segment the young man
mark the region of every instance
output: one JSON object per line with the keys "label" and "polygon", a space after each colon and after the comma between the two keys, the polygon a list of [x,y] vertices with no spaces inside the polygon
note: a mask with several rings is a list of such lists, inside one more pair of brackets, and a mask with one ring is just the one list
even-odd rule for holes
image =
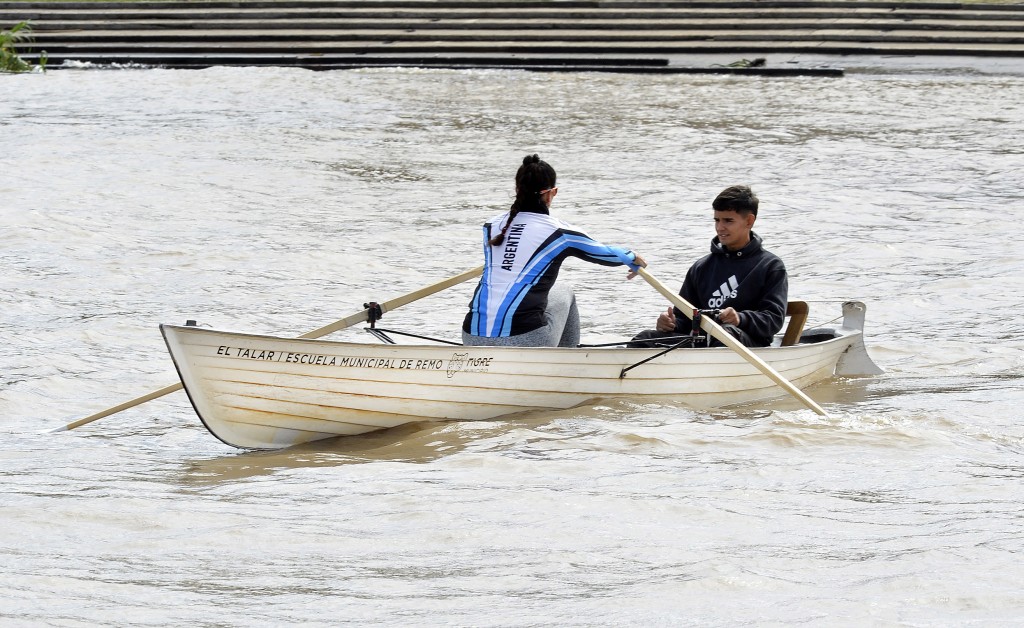
{"label": "young man", "polygon": [[[711,241],[711,253],[693,264],[687,273],[679,294],[698,309],[720,309],[718,320],[725,329],[747,347],[767,346],[783,326],[788,296],[788,281],[785,266],[780,258],[763,248],[761,239],[752,229],[758,213],[758,200],[749,186],[731,186],[722,191],[712,203],[717,236]],[[690,318],[671,306],[657,319],[656,330],[643,331],[633,339],[632,347],[656,347],[671,346],[676,341],[658,339],[688,335],[691,328]],[[716,340],[712,340],[712,345],[722,345]]]}

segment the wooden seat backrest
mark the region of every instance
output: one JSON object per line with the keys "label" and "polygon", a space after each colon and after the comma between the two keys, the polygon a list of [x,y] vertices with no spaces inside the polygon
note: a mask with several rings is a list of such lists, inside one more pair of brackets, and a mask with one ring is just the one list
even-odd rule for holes
{"label": "wooden seat backrest", "polygon": [[786,315],[791,318],[787,327],[781,343],[782,346],[790,346],[798,343],[809,313],[809,307],[807,303],[803,301],[788,301]]}

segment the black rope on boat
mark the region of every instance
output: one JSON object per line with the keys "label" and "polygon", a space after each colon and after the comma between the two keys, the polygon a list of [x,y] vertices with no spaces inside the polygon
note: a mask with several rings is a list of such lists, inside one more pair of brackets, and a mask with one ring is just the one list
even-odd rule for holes
{"label": "black rope on boat", "polygon": [[449,345],[462,346],[462,342],[457,342],[414,334],[387,329],[379,328],[363,328],[368,332],[380,339],[391,344],[395,344],[394,341],[387,337],[385,333],[415,338]]}
{"label": "black rope on boat", "polygon": [[387,344],[396,344],[394,340],[393,340],[384,333],[385,330],[381,330],[376,328],[371,327],[369,328],[363,328],[368,332],[383,342]]}
{"label": "black rope on boat", "polygon": [[619,378],[623,379],[627,372],[635,368],[659,357],[665,354],[685,345],[692,346],[692,342],[689,336],[683,336],[682,340],[662,351],[630,366],[623,368],[620,372]]}
{"label": "black rope on boat", "polygon": [[660,347],[669,347],[673,343],[690,338],[688,335],[680,335],[678,336],[670,336],[658,338],[650,340],[638,341],[632,339],[606,343],[590,344],[577,344],[575,348],[598,348],[602,347],[627,346],[627,348],[654,348],[647,346],[632,346],[638,342],[646,343],[657,342]]}
{"label": "black rope on boat", "polygon": [[621,341],[608,343],[590,344],[578,344],[574,347],[579,348],[590,348],[607,347],[628,345],[634,341],[631,340],[625,340]]}
{"label": "black rope on boat", "polygon": [[708,337],[700,332],[701,317],[705,315],[713,316],[716,321],[718,320],[719,310],[705,310],[693,309],[692,314],[691,334],[687,336],[657,339],[661,341],[680,339],[677,343],[658,353],[621,370],[619,378],[624,378],[626,373],[630,370],[657,358],[667,353],[683,346],[691,347],[698,347],[702,341],[704,346],[708,346]]}

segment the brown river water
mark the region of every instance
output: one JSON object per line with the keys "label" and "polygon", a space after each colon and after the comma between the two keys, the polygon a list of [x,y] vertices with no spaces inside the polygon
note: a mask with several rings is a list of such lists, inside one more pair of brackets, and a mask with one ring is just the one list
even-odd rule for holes
{"label": "brown river water", "polygon": [[[180,625],[725,626],[763,625],[1016,626],[1024,622],[1024,251],[1018,240],[1024,149],[1024,74],[881,69],[833,78],[620,75],[390,69],[317,73],[290,69],[223,68],[199,71],[73,69],[0,80],[0,626]],[[193,319],[213,327],[294,336],[480,264],[479,223],[509,204],[514,170],[526,152],[548,158],[561,176],[554,211],[602,240],[641,251],[655,276],[674,287],[713,235],[709,201],[727,184],[750,183],[763,201],[756,229],[789,267],[791,297],[811,301],[811,324],[832,320],[842,299],[866,301],[868,351],[886,373],[870,379],[832,380],[806,390],[833,415],[825,420],[789,399],[711,412],[668,402],[600,401],[579,408],[476,423],[425,424],[271,453],[235,451],[205,431],[181,391],[66,433],[50,429],[177,381],[156,326]],[[621,339],[649,326],[665,304],[652,288],[621,271],[569,261],[562,273],[577,286],[586,343]],[[391,328],[455,339],[472,287],[467,283],[386,315]],[[334,338],[372,341],[356,327]]]}

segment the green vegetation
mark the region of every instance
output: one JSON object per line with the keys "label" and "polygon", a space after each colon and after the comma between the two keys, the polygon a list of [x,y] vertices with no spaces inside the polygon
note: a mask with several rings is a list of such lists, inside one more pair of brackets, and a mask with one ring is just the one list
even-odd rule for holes
{"label": "green vegetation", "polygon": [[[10,30],[0,30],[0,72],[14,73],[27,72],[33,70],[33,66],[18,55],[16,46],[19,43],[32,41],[32,28],[26,20],[14,25]],[[44,50],[40,55],[38,68],[44,71],[46,63],[46,54]]]}

